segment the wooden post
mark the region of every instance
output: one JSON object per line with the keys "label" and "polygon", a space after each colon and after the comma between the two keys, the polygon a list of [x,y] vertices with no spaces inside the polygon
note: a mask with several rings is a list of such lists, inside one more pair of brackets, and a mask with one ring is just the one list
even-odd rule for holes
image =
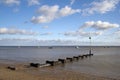
{"label": "wooden post", "polygon": [[63,65],[65,63],[65,59],[58,59],[58,61],[60,61]]}
{"label": "wooden post", "polygon": [[54,66],[54,61],[48,61],[47,59],[46,64],[51,64],[49,65]]}

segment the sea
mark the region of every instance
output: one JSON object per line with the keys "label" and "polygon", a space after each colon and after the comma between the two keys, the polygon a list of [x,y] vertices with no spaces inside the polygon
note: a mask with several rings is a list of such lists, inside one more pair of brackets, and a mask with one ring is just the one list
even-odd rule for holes
{"label": "sea", "polygon": [[15,62],[24,62],[29,63],[34,62],[38,63],[43,64],[47,61],[45,60],[58,60],[58,58],[65,59],[67,57],[71,57],[80,55],[84,54],[88,54],[91,48],[91,52],[95,55],[94,56],[80,60],[70,63],[65,64],[64,66],[60,66],[59,68],[67,70],[70,70],[83,73],[89,74],[96,75],[104,77],[108,77],[118,79],[120,79],[120,47],[118,46],[0,46],[0,63],[10,63],[8,64]]}

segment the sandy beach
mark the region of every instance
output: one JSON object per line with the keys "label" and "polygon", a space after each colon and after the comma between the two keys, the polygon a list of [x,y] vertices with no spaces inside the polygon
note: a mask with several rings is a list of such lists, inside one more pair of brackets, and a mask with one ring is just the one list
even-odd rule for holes
{"label": "sandy beach", "polygon": [[[36,68],[31,67],[27,66],[30,64],[25,65],[27,64],[20,64],[16,63],[15,65],[15,63],[10,65],[11,64],[6,64],[0,63],[0,80],[120,80],[118,79],[114,79],[105,77],[97,76],[89,74],[82,73],[78,72],[70,71],[58,68],[57,67],[57,66],[52,67]],[[15,72],[14,70],[10,70],[6,68],[9,66],[15,66],[16,68]]]}

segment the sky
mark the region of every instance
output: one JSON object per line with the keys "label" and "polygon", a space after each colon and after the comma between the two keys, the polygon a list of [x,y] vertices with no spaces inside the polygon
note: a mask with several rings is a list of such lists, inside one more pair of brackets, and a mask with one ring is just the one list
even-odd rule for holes
{"label": "sky", "polygon": [[0,0],[0,46],[33,46],[62,45],[90,45],[90,41],[89,37],[91,37],[92,46],[93,45],[115,45],[120,46],[120,0]]}

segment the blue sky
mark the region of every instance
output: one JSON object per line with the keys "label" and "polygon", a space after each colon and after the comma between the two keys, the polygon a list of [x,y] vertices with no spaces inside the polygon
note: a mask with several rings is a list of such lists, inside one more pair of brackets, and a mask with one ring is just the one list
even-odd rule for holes
{"label": "blue sky", "polygon": [[0,0],[0,45],[3,46],[13,45],[20,46],[24,45],[25,46],[31,46],[56,45],[90,45],[89,35],[90,36],[92,37],[92,45],[120,45],[120,0]]}

